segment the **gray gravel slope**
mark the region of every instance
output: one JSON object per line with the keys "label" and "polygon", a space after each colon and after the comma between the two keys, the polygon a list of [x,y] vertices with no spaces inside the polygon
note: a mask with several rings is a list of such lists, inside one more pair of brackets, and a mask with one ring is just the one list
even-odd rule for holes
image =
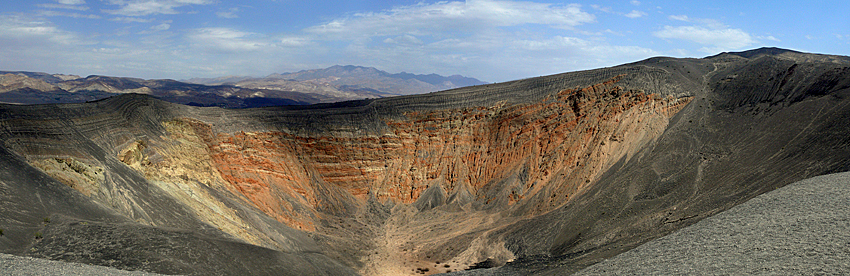
{"label": "gray gravel slope", "polygon": [[850,275],[850,172],[815,177],[797,182],[757,197],[731,209],[703,220],[695,224],[621,254],[580,271],[577,275],[743,275],[761,274],[782,275]]}
{"label": "gray gravel slope", "polygon": [[140,276],[152,276],[161,274],[157,274],[135,271],[126,271],[113,268],[75,263],[71,263],[26,257],[17,256],[6,254],[0,254],[0,274],[4,275],[15,276],[33,275],[46,276],[61,275],[65,276],[80,275],[97,275]]}

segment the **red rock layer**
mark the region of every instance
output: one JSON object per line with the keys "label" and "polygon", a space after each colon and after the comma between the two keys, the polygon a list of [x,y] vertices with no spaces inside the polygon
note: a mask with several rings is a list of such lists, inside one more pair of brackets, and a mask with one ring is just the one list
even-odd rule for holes
{"label": "red rock layer", "polygon": [[[563,203],[621,158],[627,158],[642,145],[655,139],[666,127],[668,119],[688,103],[690,98],[664,98],[635,91],[625,91],[615,85],[617,78],[609,81],[581,89],[564,90],[537,103],[518,105],[498,104],[494,106],[408,113],[405,120],[387,122],[388,131],[380,136],[348,136],[353,138],[324,136],[301,137],[278,132],[225,134],[212,132],[208,126],[196,122],[196,132],[203,133],[215,164],[225,180],[231,184],[230,191],[242,195],[260,209],[281,221],[307,230],[314,229],[311,218],[317,214],[312,210],[331,208],[334,200],[320,199],[323,185],[334,185],[363,200],[371,190],[379,199],[407,203],[414,202],[427,187],[439,184],[449,193],[464,185],[473,193],[513,175],[523,175],[494,193],[478,193],[478,199],[487,202],[507,199],[510,204],[544,191],[548,199],[537,203],[536,211],[543,212]],[[297,205],[310,206],[310,210],[300,210]]]}
{"label": "red rock layer", "polygon": [[315,196],[310,188],[311,181],[294,150],[292,140],[279,133],[240,133],[232,135],[222,134],[214,134],[209,126],[198,121],[191,121],[196,133],[202,138],[207,145],[214,165],[231,186],[227,187],[233,193],[249,201],[256,207],[272,217],[295,228],[314,230],[313,220],[314,210],[298,208],[302,206],[316,206]]}

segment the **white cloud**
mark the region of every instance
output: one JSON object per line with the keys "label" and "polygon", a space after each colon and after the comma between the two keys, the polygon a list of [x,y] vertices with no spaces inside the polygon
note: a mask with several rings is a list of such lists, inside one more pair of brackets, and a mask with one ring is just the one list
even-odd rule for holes
{"label": "white cloud", "polygon": [[284,37],[279,39],[279,42],[281,46],[288,47],[301,47],[306,46],[312,44],[312,42],[309,38],[296,36],[287,36],[289,37]]}
{"label": "white cloud", "polygon": [[349,17],[333,20],[325,24],[308,28],[306,32],[333,37],[338,39],[358,37],[365,33],[377,36],[391,36],[407,34],[420,35],[443,35],[447,32],[474,32],[478,30],[499,27],[517,26],[528,24],[540,24],[556,28],[569,29],[582,24],[589,23],[595,20],[594,16],[581,10],[580,6],[575,4],[565,5],[557,5],[529,2],[476,0],[472,0],[465,2],[440,2],[432,4],[419,4],[411,6],[398,7],[387,11],[376,13],[359,13]]}
{"label": "white cloud", "polygon": [[92,14],[84,14],[72,12],[67,12],[51,10],[44,10],[38,12],[39,15],[44,16],[51,17],[56,16],[60,16],[76,18],[98,19],[102,18],[98,15]]}
{"label": "white cloud", "polygon": [[153,31],[164,31],[169,29],[170,28],[170,24],[166,23],[164,23],[151,27],[152,32]]}
{"label": "white cloud", "polygon": [[686,22],[690,22],[690,18],[686,15],[671,15],[668,17],[672,20],[682,21]]}
{"label": "white cloud", "polygon": [[767,40],[779,42],[779,41],[781,41],[773,36],[769,35],[767,36],[758,36],[757,39],[763,40]]}
{"label": "white cloud", "polygon": [[89,8],[85,6],[74,5],[60,4],[38,4],[37,6],[39,7],[51,9],[67,9],[83,11],[88,10]]}
{"label": "white cloud", "polygon": [[16,45],[30,45],[36,43],[44,43],[64,45],[75,45],[83,40],[72,33],[61,30],[50,22],[37,19],[31,19],[18,16],[2,16],[0,19],[0,40],[8,40],[2,43],[6,49],[12,48]]}
{"label": "white cloud", "polygon": [[610,7],[597,5],[598,4],[594,4],[590,5],[593,9],[608,13],[612,13],[613,11],[614,10]]}
{"label": "white cloud", "polygon": [[[544,40],[519,40],[513,43],[520,49],[537,52],[546,51],[569,51],[573,53],[581,53],[581,56],[589,59],[600,60],[604,60],[609,58],[626,57],[644,57],[658,54],[659,53],[651,49],[634,46],[617,46],[571,37],[554,36],[553,38]],[[551,56],[556,57],[561,55],[551,52],[546,52],[545,55],[555,54]]]}
{"label": "white cloud", "polygon": [[630,4],[637,6],[641,4],[641,2],[636,0],[633,0],[629,2],[632,3]]}
{"label": "white cloud", "polygon": [[762,39],[778,41],[774,36],[756,37],[743,30],[727,26],[718,21],[712,19],[692,18],[686,15],[672,15],[668,17],[671,20],[686,22],[694,24],[689,26],[664,26],[662,30],[653,32],[653,36],[664,39],[673,39],[686,41],[703,45],[700,51],[708,53],[713,53],[734,50],[739,50],[751,45],[758,43],[758,39]]}
{"label": "white cloud", "polygon": [[237,8],[232,8],[227,11],[224,11],[216,12],[216,15],[221,18],[232,19],[238,18],[238,15],[235,14],[240,10]]}
{"label": "white cloud", "polygon": [[117,48],[106,48],[100,47],[102,48],[96,48],[92,49],[92,51],[97,53],[114,54],[119,54],[123,51],[121,49]]}
{"label": "white cloud", "polygon": [[[28,15],[12,16],[0,15],[0,60],[5,70],[17,70],[84,75],[91,74],[148,78],[185,78],[195,76],[218,76],[237,73],[257,75],[268,74],[279,60],[294,60],[295,54],[303,54],[299,49],[281,48],[276,52],[266,52],[252,49],[262,49],[265,44],[260,35],[230,30],[197,30],[188,32],[185,38],[173,34],[140,36],[114,36],[70,32],[44,18],[38,18]],[[159,22],[143,33],[174,28],[170,22]],[[308,59],[313,57],[301,55]]]}
{"label": "white cloud", "polygon": [[173,22],[169,20],[160,24],[152,26],[147,30],[139,32],[137,33],[140,34],[151,34],[159,32],[167,31],[171,28],[171,24],[169,23]]}
{"label": "white cloud", "polygon": [[57,2],[61,4],[68,5],[80,5],[85,4],[85,1],[83,0],[58,0]]}
{"label": "white cloud", "polygon": [[120,15],[129,16],[144,16],[158,14],[177,14],[176,8],[189,5],[200,5],[211,4],[214,0],[105,0],[110,4],[119,6],[120,8],[116,10],[104,10],[104,12]]}
{"label": "white cloud", "polygon": [[641,11],[633,10],[632,11],[624,15],[625,16],[629,18],[637,18],[642,17],[647,15],[647,13]]}
{"label": "white cloud", "polygon": [[239,17],[233,12],[216,12],[216,15],[221,18],[234,19]]}
{"label": "white cloud", "polygon": [[194,30],[188,37],[189,40],[198,47],[223,52],[237,52],[254,51],[270,45],[268,43],[256,38],[259,35],[252,33],[244,32],[228,28],[205,28]]}
{"label": "white cloud", "polygon": [[424,43],[419,39],[414,36],[407,34],[393,38],[387,38],[382,42],[387,43],[393,44],[410,45],[420,45]]}
{"label": "white cloud", "polygon": [[654,32],[653,35],[659,38],[666,39],[676,39],[688,41],[706,46],[700,50],[711,53],[729,50],[737,50],[751,45],[757,42],[750,34],[740,29],[726,28],[717,28],[720,26],[680,26],[676,27],[670,26],[665,26],[662,30]]}
{"label": "white cloud", "polygon": [[148,18],[128,17],[115,17],[108,20],[112,21],[128,23],[147,23],[155,21],[153,20],[155,19]]}

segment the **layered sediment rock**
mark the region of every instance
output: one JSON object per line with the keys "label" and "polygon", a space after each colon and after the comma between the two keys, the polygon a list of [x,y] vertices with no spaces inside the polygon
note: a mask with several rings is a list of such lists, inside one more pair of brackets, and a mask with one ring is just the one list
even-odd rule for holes
{"label": "layered sediment rock", "polygon": [[[331,184],[362,200],[372,194],[380,200],[407,204],[415,202],[428,187],[439,184],[447,195],[466,188],[474,193],[518,170],[523,171],[522,183],[516,183],[507,194],[479,195],[486,202],[503,201],[514,203],[534,195],[546,186],[552,195],[541,212],[559,204],[619,159],[657,136],[664,129],[669,118],[689,102],[690,98],[661,97],[634,91],[624,91],[611,81],[581,89],[565,90],[536,104],[510,105],[504,103],[496,106],[406,113],[406,120],[387,120],[388,128],[382,136],[338,137],[318,135],[305,137],[280,132],[246,133],[214,133],[201,123],[194,124],[197,133],[202,133],[218,170],[234,189],[250,198],[257,206],[272,214],[283,212],[262,206],[287,206],[268,194],[276,190],[294,198],[303,198],[303,203],[322,210],[313,180]],[[546,185],[555,175],[566,176],[575,181],[561,181],[565,184],[557,188]]]}

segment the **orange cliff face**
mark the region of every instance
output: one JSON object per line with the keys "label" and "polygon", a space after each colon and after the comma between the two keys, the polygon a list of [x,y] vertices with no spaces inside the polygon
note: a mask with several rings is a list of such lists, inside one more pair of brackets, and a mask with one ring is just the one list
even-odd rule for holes
{"label": "orange cliff face", "polygon": [[[618,78],[582,89],[564,90],[537,103],[517,105],[499,104],[495,106],[406,113],[407,120],[387,120],[387,130],[380,136],[333,137],[324,135],[304,137],[278,132],[215,134],[207,124],[192,120],[192,126],[207,145],[213,164],[234,194],[241,195],[259,209],[280,221],[299,229],[314,230],[318,211],[340,213],[351,195],[364,201],[371,192],[378,200],[412,204],[431,185],[440,185],[448,195],[465,188],[483,203],[506,201],[510,205],[523,202],[539,193],[545,193],[546,201],[526,203],[536,206],[533,213],[544,212],[564,203],[617,161],[629,157],[643,145],[656,139],[665,128],[669,119],[689,102],[690,98],[664,98],[635,91],[625,91],[615,85]],[[500,181],[516,174],[522,175],[509,184]],[[496,191],[483,193],[482,188]]]}

